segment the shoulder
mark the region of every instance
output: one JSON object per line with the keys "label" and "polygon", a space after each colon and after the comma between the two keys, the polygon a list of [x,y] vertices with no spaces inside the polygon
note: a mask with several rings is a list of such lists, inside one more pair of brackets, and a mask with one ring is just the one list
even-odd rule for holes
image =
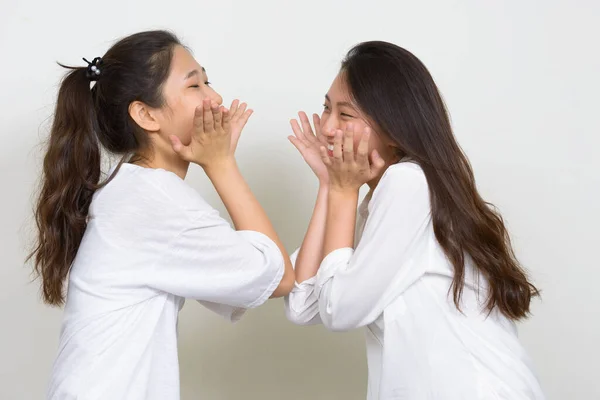
{"label": "shoulder", "polygon": [[196,190],[174,173],[160,169],[156,169],[151,172],[154,176],[147,178],[162,191],[164,195],[173,204],[178,206],[186,210],[206,211],[210,211],[213,209]]}
{"label": "shoulder", "polygon": [[157,169],[145,168],[129,164],[123,164],[113,181],[106,187],[112,189],[112,192],[124,192],[129,194],[128,198],[135,198],[137,203],[146,205],[155,204],[163,207],[167,207],[172,211],[176,210],[197,212],[195,213],[211,212],[215,210],[204,200],[200,194],[174,173],[161,169]]}
{"label": "shoulder", "polygon": [[389,166],[382,176],[379,183],[373,193],[373,200],[378,198],[414,196],[428,198],[429,193],[427,179],[422,169],[416,162],[404,161]]}
{"label": "shoulder", "polygon": [[390,224],[395,228],[400,227],[397,221],[402,221],[404,230],[415,224],[419,225],[431,215],[431,206],[429,190],[426,177],[420,166],[411,162],[403,162],[389,166],[372,193],[368,206],[368,215],[375,223],[385,225]]}

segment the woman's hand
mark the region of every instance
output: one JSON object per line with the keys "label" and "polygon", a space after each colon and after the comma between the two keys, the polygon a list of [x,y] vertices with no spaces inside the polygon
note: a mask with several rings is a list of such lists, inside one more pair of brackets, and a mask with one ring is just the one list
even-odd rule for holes
{"label": "woman's hand", "polygon": [[226,163],[230,161],[234,161],[234,155],[232,148],[230,118],[229,111],[218,104],[205,99],[202,105],[196,108],[194,117],[192,137],[189,145],[183,145],[177,136],[173,135],[170,138],[174,151],[185,161],[196,163],[206,170]]}
{"label": "woman's hand", "polygon": [[[335,132],[334,140],[333,157],[329,156],[325,147],[320,147],[321,158],[324,164],[327,168],[330,182],[330,191],[353,192],[357,192],[361,186],[375,178],[380,174],[386,164],[375,149],[371,153],[369,162],[369,138],[371,134],[371,129],[367,126],[362,133],[357,132],[352,124],[348,124],[345,131],[339,130]],[[355,152],[354,145],[354,137],[361,135],[358,147]]]}
{"label": "woman's hand", "polygon": [[230,119],[231,135],[231,147],[232,153],[235,153],[236,148],[243,129],[248,121],[254,110],[248,109],[247,111],[247,103],[240,103],[237,99],[233,101],[229,110]]}
{"label": "woman's hand", "polygon": [[303,111],[298,114],[302,128],[296,119],[290,121],[293,132],[295,136],[289,136],[288,138],[293,145],[298,149],[305,161],[310,167],[318,178],[321,184],[327,184],[329,181],[328,171],[320,155],[320,147],[324,145],[320,128],[320,119],[317,114],[313,114],[313,123],[315,128],[316,134],[314,134],[307,116]]}

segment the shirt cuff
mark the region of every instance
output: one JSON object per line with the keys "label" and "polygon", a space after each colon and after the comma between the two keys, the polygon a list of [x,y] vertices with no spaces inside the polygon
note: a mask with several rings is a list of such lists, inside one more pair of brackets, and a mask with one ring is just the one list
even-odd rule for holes
{"label": "shirt cuff", "polygon": [[321,322],[319,315],[319,304],[314,292],[316,277],[312,277],[300,283],[296,283],[290,294],[284,298],[285,310],[286,316],[288,320],[298,325],[313,325]]}
{"label": "shirt cuff", "polygon": [[354,253],[354,248],[347,247],[334,250],[325,257],[322,262],[316,276],[315,291],[316,296],[319,297],[321,289],[337,272],[341,268],[346,267]]}
{"label": "shirt cuff", "polygon": [[[316,277],[314,276],[310,278],[302,282],[303,283],[294,282],[294,287],[293,292],[297,292],[312,291],[314,287],[316,281]],[[292,265],[295,271],[295,266],[300,249],[301,248],[297,248],[290,256],[290,260]]]}
{"label": "shirt cuff", "polygon": [[244,315],[247,309],[238,307],[234,307],[222,304],[214,303],[206,301],[198,300],[196,301],[209,310],[217,314],[232,323],[237,323]]}
{"label": "shirt cuff", "polygon": [[295,281],[294,283],[294,287],[291,292],[297,292],[312,291],[316,282],[316,276],[314,276],[310,278],[303,281],[303,282],[299,283]]}
{"label": "shirt cuff", "polygon": [[283,278],[285,267],[283,256],[274,241],[267,236],[259,232],[246,230],[241,231],[237,233],[250,243],[257,249],[262,252],[266,260],[266,268],[270,270],[271,281],[263,292],[260,297],[247,306],[246,308],[255,308],[266,302],[277,288]]}

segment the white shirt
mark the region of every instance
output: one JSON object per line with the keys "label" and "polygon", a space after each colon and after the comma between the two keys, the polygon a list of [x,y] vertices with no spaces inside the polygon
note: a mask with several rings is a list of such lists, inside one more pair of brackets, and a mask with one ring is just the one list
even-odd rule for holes
{"label": "white shirt", "polygon": [[486,279],[480,278],[481,287],[478,296],[474,269],[469,261],[466,266],[467,281],[462,298],[462,314],[456,309],[450,290],[454,270],[435,237],[431,220],[429,194],[426,178],[420,167],[413,163],[403,162],[389,167],[373,192],[360,205],[356,236],[358,244],[354,247],[335,250],[325,257],[316,276],[297,285],[286,300],[286,317],[298,324],[323,323],[329,330],[344,331],[365,326],[368,364],[368,400],[442,400],[543,399],[543,395],[526,353],[518,340],[515,325],[496,310],[488,316],[484,308],[487,291]]}
{"label": "white shirt", "polygon": [[238,320],[245,309],[258,306],[267,300],[281,281],[284,269],[283,257],[275,243],[261,233],[246,231],[236,231],[187,184],[173,173],[124,164],[113,180],[95,194],[89,212],[89,223],[71,270],[58,355],[54,365],[47,398],[54,400],[178,400],[180,391],[177,349],[177,318],[185,298],[197,299],[208,308],[233,321]]}

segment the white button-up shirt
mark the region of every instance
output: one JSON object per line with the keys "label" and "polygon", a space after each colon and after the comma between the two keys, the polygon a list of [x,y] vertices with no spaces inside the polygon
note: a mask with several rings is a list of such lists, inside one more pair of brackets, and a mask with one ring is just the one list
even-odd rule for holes
{"label": "white button-up shirt", "polygon": [[453,277],[453,268],[435,237],[432,223],[428,185],[423,171],[416,163],[402,162],[389,167],[373,192],[367,196],[359,208],[356,247],[335,250],[323,260],[316,276],[297,285],[286,299],[286,314],[291,321],[298,324],[322,323],[330,330],[343,331],[366,326],[368,370],[368,399],[446,400],[505,399],[544,399],[543,394],[524,349],[519,342],[515,324],[495,309],[489,316],[485,308],[487,285],[484,276],[479,276],[467,256],[465,275],[466,281],[461,304],[462,314],[455,306],[450,288]]}
{"label": "white button-up shirt", "polygon": [[248,231],[236,231],[196,192],[175,174],[163,170],[143,168],[124,163],[114,179],[95,194],[89,210],[89,222],[69,275],[69,285],[58,353],[54,364],[47,395],[47,400],[180,400],[180,389],[177,344],[177,328],[178,314],[186,298],[195,299],[209,309],[233,321],[238,320],[246,309],[256,307],[264,303],[279,285],[284,272],[284,260],[276,244],[262,233]]}

